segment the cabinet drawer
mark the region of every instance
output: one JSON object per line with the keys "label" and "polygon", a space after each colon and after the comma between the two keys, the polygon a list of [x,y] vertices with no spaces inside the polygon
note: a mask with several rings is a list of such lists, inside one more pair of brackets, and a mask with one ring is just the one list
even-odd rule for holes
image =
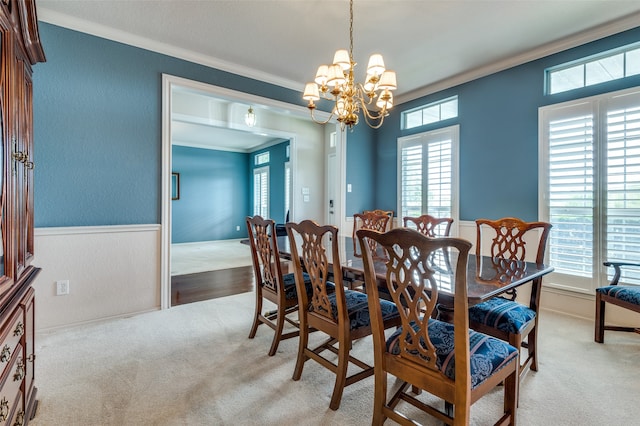
{"label": "cabinet drawer", "polygon": [[15,403],[10,416],[6,423],[1,424],[8,426],[13,426],[24,425],[24,411],[21,404],[22,398],[22,392],[19,392],[15,399]]}
{"label": "cabinet drawer", "polygon": [[0,337],[0,371],[4,371],[6,367],[13,357],[13,355],[17,348],[21,338],[25,331],[24,322],[21,308],[16,308],[2,329]]}
{"label": "cabinet drawer", "polygon": [[10,424],[9,419],[15,417],[17,413],[25,411],[21,399],[21,387],[25,374],[25,369],[22,348],[20,347],[15,352],[8,367],[3,374],[0,383],[0,425]]}

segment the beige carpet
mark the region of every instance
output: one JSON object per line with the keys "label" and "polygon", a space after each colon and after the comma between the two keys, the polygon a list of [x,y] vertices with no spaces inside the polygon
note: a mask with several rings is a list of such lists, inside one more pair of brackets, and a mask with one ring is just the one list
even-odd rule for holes
{"label": "beige carpet", "polygon": [[[334,412],[328,408],[333,382],[333,374],[313,362],[306,363],[300,382],[291,381],[297,347],[297,338],[283,342],[274,358],[266,356],[273,331],[263,327],[254,340],[247,339],[253,307],[253,293],[238,295],[180,306],[133,317],[38,334],[36,345],[36,381],[40,406],[31,426],[78,425],[367,425],[371,422],[373,377],[346,388],[340,409]],[[605,345],[593,343],[593,323],[544,311],[541,317],[540,371],[528,375],[522,383],[518,424],[523,425],[631,425],[640,422],[640,409],[637,398],[640,393],[640,335],[607,332]],[[472,406],[472,425],[491,425],[502,402],[500,389]],[[356,342],[353,350],[371,360],[371,338]],[[438,424],[424,415],[420,420],[429,425]]]}
{"label": "beige carpet", "polygon": [[251,266],[252,262],[250,245],[241,244],[239,239],[232,240],[223,240],[192,243],[171,244],[171,275],[174,276],[247,266]]}

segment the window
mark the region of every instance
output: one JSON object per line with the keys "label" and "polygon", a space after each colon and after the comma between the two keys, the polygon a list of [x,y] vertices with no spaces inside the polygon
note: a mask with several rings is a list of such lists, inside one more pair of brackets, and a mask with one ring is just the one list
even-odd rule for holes
{"label": "window", "polygon": [[[553,224],[548,247],[549,262],[555,268],[554,285],[588,293],[608,282],[611,272],[601,264],[608,260],[640,262],[640,91],[634,89],[541,108],[540,112],[541,136],[540,187],[544,193],[540,203],[542,218]],[[622,279],[625,283],[640,284],[640,274],[627,270]]]}
{"label": "window", "polygon": [[398,210],[400,217],[427,214],[437,217],[452,217],[457,224],[458,218],[458,143],[459,126],[453,126],[411,136],[400,138],[398,142],[399,175],[398,182],[399,203]]}
{"label": "window", "polygon": [[254,164],[257,166],[261,165],[268,164],[270,160],[270,153],[269,151],[258,154],[256,154],[254,158]]}
{"label": "window", "polygon": [[401,127],[405,130],[429,124],[456,117],[458,116],[458,100],[457,96],[456,96],[428,104],[402,113],[402,123]]}
{"label": "window", "polygon": [[635,75],[640,74],[640,43],[635,43],[624,47],[608,51],[598,55],[550,68],[545,71],[546,77],[546,94],[554,94]]}
{"label": "window", "polygon": [[291,177],[291,171],[290,162],[284,162],[284,198],[285,207],[284,205],[285,217],[286,217],[290,211]]}
{"label": "window", "polygon": [[254,204],[254,215],[259,215],[265,218],[269,217],[269,166],[254,169],[254,183],[253,187],[254,193],[253,192]]}

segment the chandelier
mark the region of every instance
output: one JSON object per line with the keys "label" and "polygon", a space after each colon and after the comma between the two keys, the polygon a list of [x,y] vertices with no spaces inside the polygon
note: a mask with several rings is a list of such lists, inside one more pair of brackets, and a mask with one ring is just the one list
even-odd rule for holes
{"label": "chandelier", "polygon": [[245,123],[248,127],[254,127],[256,123],[257,120],[256,115],[253,110],[251,105],[244,117]]}
{"label": "chandelier", "polygon": [[[320,124],[326,124],[335,115],[343,131],[347,125],[351,131],[358,122],[361,110],[367,125],[375,129],[379,128],[383,123],[384,118],[393,105],[393,96],[391,91],[397,89],[395,72],[385,69],[383,58],[381,54],[372,54],[369,59],[365,83],[361,84],[354,81],[354,68],[356,64],[353,59],[353,0],[350,0],[350,46],[349,51],[343,49],[336,51],[332,65],[321,65],[318,69],[314,82],[307,83],[304,90],[303,99],[309,101],[308,106],[313,121]],[[315,102],[322,98],[336,103],[330,116],[326,121],[319,121],[314,116]],[[377,110],[371,111],[373,107],[374,99]]]}

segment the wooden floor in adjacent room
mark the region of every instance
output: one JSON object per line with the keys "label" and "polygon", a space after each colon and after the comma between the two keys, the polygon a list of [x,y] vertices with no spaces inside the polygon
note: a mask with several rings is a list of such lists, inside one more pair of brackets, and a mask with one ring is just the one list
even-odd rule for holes
{"label": "wooden floor in adjacent room", "polygon": [[247,266],[228,269],[173,276],[171,278],[171,304],[173,306],[232,295],[244,292],[250,292],[254,290],[254,276],[252,266]]}

